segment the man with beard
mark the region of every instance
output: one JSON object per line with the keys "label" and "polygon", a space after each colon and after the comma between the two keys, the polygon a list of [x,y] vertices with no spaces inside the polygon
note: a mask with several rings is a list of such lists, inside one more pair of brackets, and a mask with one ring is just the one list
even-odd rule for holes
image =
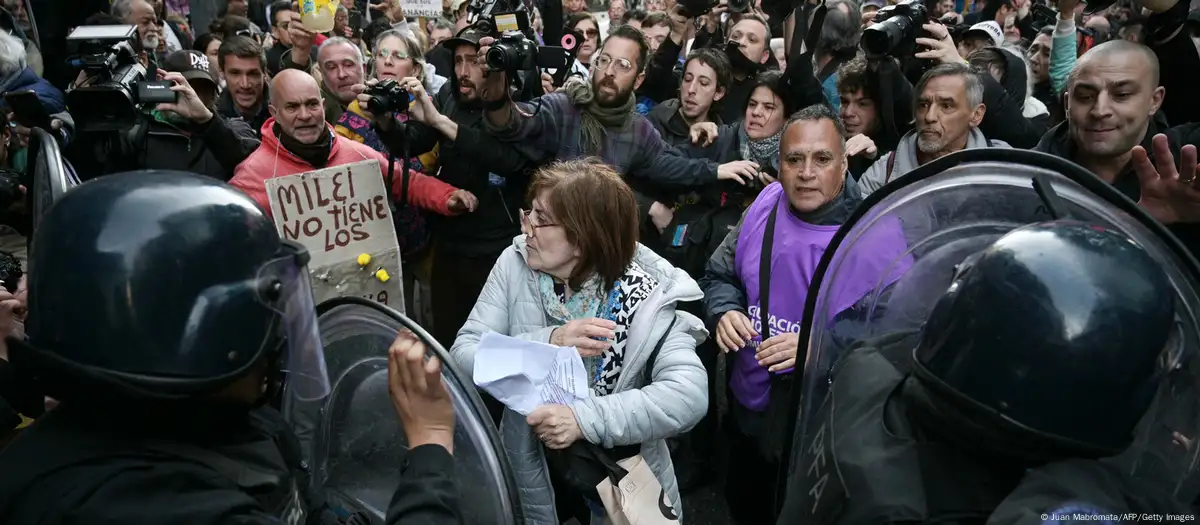
{"label": "man with beard", "polygon": [[[377,132],[388,149],[399,156],[405,147],[411,153],[428,151],[438,147],[440,167],[439,178],[447,183],[471,192],[479,199],[474,213],[450,217],[429,217],[434,244],[431,283],[432,292],[433,335],[445,346],[449,348],[470,313],[498,257],[520,231],[519,209],[523,207],[530,165],[527,159],[510,146],[499,143],[485,131],[480,93],[486,75],[479,43],[484,34],[472,27],[464,30],[456,37],[445,40],[441,45],[453,53],[454,75],[434,97],[429,97],[420,79],[409,77],[400,81],[419,102],[409,110],[410,123],[403,129],[397,128],[391,115],[373,115]],[[368,96],[359,94],[359,103],[367,114]]]}
{"label": "man with beard", "polygon": [[148,116],[131,130],[120,133],[104,155],[97,155],[103,166],[100,174],[146,169],[180,170],[203,174],[224,181],[230,180],[237,166],[259,146],[259,140],[247,124],[239,119],[228,119],[216,114],[217,82],[206,56],[198,51],[189,50],[172,53],[164,60],[159,75],[159,80],[169,80],[176,84],[170,89],[178,94],[178,102],[157,105]]}
{"label": "man with beard", "polygon": [[[633,92],[644,77],[643,71],[649,47],[639,30],[626,26],[616,28],[593,60],[590,83],[578,80],[569,82],[557,92],[539,97],[534,106],[518,107],[507,96],[509,83],[503,74],[490,74],[483,90],[483,99],[488,107],[487,120],[489,130],[502,141],[518,144],[536,163],[597,155],[621,173],[632,177],[630,183],[638,193],[643,213],[647,213],[655,200],[644,196],[667,186],[675,188],[699,187],[720,180],[744,181],[757,177],[758,165],[747,161],[737,161],[719,165],[705,159],[686,159],[664,142],[649,121],[633,112],[634,100]],[[484,48],[491,45],[491,40],[480,41]]]}
{"label": "man with beard", "polygon": [[[754,77],[761,70],[771,67],[768,62],[771,57],[769,25],[761,16],[753,13],[743,13],[737,23],[730,29],[728,42],[724,50],[732,66],[733,80],[725,96],[717,107],[720,118],[727,123],[739,120],[755,86]],[[678,98],[681,73],[676,69],[686,34],[691,24],[689,19],[677,7],[670,12],[672,23],[669,38],[663,40],[654,54],[645,74],[645,83],[639,88],[638,95],[659,101]],[[722,5],[714,9],[712,16],[716,16],[726,8]]]}
{"label": "man with beard", "polygon": [[1197,168],[1196,144],[1200,141],[1200,124],[1192,123],[1169,128],[1159,112],[1167,93],[1160,83],[1159,63],[1154,52],[1145,46],[1123,40],[1114,40],[1096,46],[1080,57],[1068,80],[1066,102],[1067,120],[1050,130],[1035,149],[1069,159],[1111,184],[1172,230],[1193,253],[1200,254],[1200,188],[1195,184]]}
{"label": "man with beard", "polygon": [[915,87],[914,113],[915,129],[902,136],[895,151],[877,160],[859,181],[864,195],[871,193],[891,181],[928,162],[960,150],[985,147],[1009,147],[1006,143],[996,140],[989,140],[977,129],[986,112],[983,102],[983,82],[965,63],[939,64],[925,73]]}
{"label": "man with beard", "polygon": [[160,53],[160,44],[162,44],[162,29],[152,4],[145,0],[115,0],[112,5],[110,12],[113,16],[121,20],[124,24],[136,25],[142,48],[147,54],[153,64],[157,65],[162,57]]}
{"label": "man with beard", "polygon": [[[330,125],[323,120],[324,111],[321,90],[311,75],[296,70],[284,70],[273,79],[269,109],[273,116],[264,123],[261,133],[263,142],[238,168],[229,183],[251,197],[265,210],[271,210],[265,184],[267,179],[303,173],[325,168],[369,160],[377,160],[382,170],[387,171],[388,159],[371,148],[335,134]],[[447,215],[472,211],[475,205],[475,196],[421,173],[411,173],[408,182],[408,204],[436,213]],[[390,190],[394,196],[400,195],[404,184],[403,177],[395,177]]]}
{"label": "man with beard", "polygon": [[222,117],[243,119],[256,133],[270,116],[267,107],[268,94],[266,84],[267,76],[266,72],[267,64],[261,48],[257,43],[246,37],[235,37],[223,42],[218,51],[218,62],[226,81],[226,88],[221,94],[217,103],[218,112]]}

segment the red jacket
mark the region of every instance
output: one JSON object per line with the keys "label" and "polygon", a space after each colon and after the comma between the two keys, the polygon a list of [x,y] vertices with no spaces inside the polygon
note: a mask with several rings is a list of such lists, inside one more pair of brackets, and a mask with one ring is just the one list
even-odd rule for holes
{"label": "red jacket", "polygon": [[[261,129],[262,143],[252,154],[236,167],[233,178],[228,182],[251,197],[269,214],[271,210],[265,185],[267,179],[314,171],[314,167],[282,147],[273,129],[276,120],[272,117],[267,120]],[[443,215],[449,215],[448,200],[456,188],[437,179],[414,171],[410,171],[409,204]],[[373,159],[378,160],[382,171],[386,177],[387,158],[372,148],[338,135],[329,128],[333,141],[327,167],[353,163]],[[399,199],[402,189],[401,167],[398,161],[395,171],[393,183],[393,198]]]}

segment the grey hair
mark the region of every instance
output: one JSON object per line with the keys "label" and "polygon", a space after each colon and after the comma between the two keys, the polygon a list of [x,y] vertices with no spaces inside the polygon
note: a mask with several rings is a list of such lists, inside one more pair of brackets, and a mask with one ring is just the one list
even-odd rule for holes
{"label": "grey hair", "polygon": [[356,55],[358,59],[358,63],[362,66],[365,62],[365,58],[360,47],[349,39],[342,37],[330,37],[321,44],[318,49],[318,58],[325,48],[340,45],[346,45],[356,50]]}
{"label": "grey hair", "polygon": [[443,17],[439,17],[433,20],[433,29],[438,30],[449,30],[453,32],[455,28],[454,23],[447,19]]}
{"label": "grey hair", "polygon": [[827,120],[832,122],[838,134],[843,153],[846,151],[845,127],[838,114],[833,111],[832,107],[824,103],[810,105],[792,114],[785,123],[782,129],[781,136],[786,134],[789,127],[793,124],[799,122],[817,122],[823,120]]}
{"label": "grey hair", "polygon": [[936,78],[954,76],[962,77],[965,83],[967,104],[971,109],[983,104],[984,84],[967,63],[950,63],[937,65],[924,73],[915,87],[913,92],[914,96],[913,105],[915,111],[921,95],[928,83]]}
{"label": "grey hair", "polygon": [[110,14],[115,17],[123,21],[133,12],[135,3],[147,1],[145,0],[113,0],[110,9]]}
{"label": "grey hair", "polygon": [[5,76],[24,70],[27,66],[26,50],[22,41],[16,37],[4,31],[0,31],[0,75]]}
{"label": "grey hair", "polygon": [[[396,38],[402,41],[413,63],[419,68],[420,78],[424,81],[424,76],[429,69],[421,53],[421,46],[414,35],[410,32],[401,31],[396,29],[390,29],[377,36],[371,47],[374,50],[378,50],[382,41],[387,38]],[[373,60],[370,75],[371,78],[375,78],[379,60]]]}
{"label": "grey hair", "polygon": [[337,8],[337,12],[338,14],[345,13],[348,15],[349,13],[348,9],[343,5],[339,4]]}

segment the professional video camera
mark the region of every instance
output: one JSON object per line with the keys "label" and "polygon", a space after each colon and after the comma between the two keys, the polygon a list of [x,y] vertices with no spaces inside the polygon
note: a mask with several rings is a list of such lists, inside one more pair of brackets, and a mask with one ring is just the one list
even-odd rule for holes
{"label": "professional video camera", "polygon": [[[682,14],[690,18],[700,16],[706,14],[719,5],[720,0],[679,0],[676,4],[682,7]],[[751,4],[751,0],[727,0],[728,11],[734,13],[742,13],[750,10]]]}
{"label": "professional video camera", "polygon": [[170,90],[172,83],[168,81],[147,80],[147,70],[139,61],[139,40],[136,26],[130,25],[79,26],[67,36],[67,47],[71,65],[85,72],[87,78],[68,91],[68,104],[80,132],[128,130],[139,120],[139,106],[175,102],[178,94]]}
{"label": "professional video camera", "polygon": [[408,111],[410,105],[414,100],[412,95],[394,79],[385,79],[370,87],[365,92],[370,98],[366,108],[373,113],[404,113]]}
{"label": "professional video camera", "polygon": [[922,25],[931,20],[931,12],[921,0],[905,0],[878,10],[873,24],[865,29],[861,37],[861,45],[866,54],[873,57],[888,56],[900,56],[916,50],[916,40],[922,31]]}
{"label": "professional video camera", "polygon": [[562,39],[562,46],[537,46],[529,16],[530,8],[518,0],[471,0],[467,10],[469,23],[482,32],[496,39],[485,57],[485,61],[491,71],[501,71],[507,73],[510,80],[517,89],[521,89],[522,75],[517,73],[542,69],[556,69],[563,77],[573,63],[580,39],[576,34],[565,34]]}

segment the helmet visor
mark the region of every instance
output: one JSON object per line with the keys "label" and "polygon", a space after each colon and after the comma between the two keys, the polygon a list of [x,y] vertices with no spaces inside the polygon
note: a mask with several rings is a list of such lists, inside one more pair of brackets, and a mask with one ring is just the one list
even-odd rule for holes
{"label": "helmet visor", "polygon": [[279,315],[279,329],[284,341],[283,367],[287,391],[299,401],[308,401],[322,399],[328,395],[330,387],[325,368],[325,362],[316,322],[316,313],[307,262],[308,252],[300,245],[284,241],[283,255],[263,265],[259,274],[260,282],[270,283],[263,287],[263,301]]}

